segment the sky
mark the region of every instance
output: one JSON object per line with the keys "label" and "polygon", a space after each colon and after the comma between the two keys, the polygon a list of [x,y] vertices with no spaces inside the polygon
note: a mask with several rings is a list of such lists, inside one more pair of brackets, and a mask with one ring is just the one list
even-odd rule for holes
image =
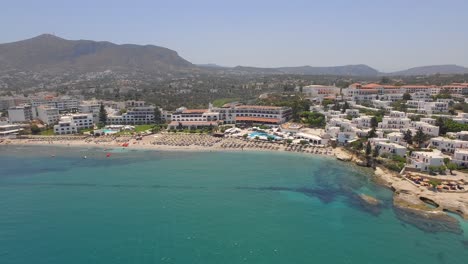
{"label": "sky", "polygon": [[446,64],[468,65],[468,25],[466,13],[468,0],[330,0],[316,1],[288,0],[282,1],[266,0],[198,0],[188,1],[174,0],[162,1],[82,0],[78,1],[56,0],[2,0],[0,12],[0,43],[12,42],[33,37],[45,33],[51,33],[66,39],[106,40],[116,43],[151,44],[173,49],[190,62],[199,64],[210,63],[226,66],[247,66],[270,67],[310,65],[315,66],[332,66],[354,64],[365,64],[385,72],[425,65]]}

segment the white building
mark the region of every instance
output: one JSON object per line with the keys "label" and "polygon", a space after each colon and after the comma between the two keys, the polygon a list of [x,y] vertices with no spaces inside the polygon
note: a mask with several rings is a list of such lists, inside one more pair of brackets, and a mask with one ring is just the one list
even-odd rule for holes
{"label": "white building", "polygon": [[55,108],[59,110],[60,111],[70,111],[77,110],[79,106],[80,102],[78,99],[67,96],[56,97],[50,96],[45,96],[47,97],[35,98],[31,99],[31,104],[33,107],[37,107],[43,105],[53,108]]}
{"label": "white building", "polygon": [[407,119],[405,112],[395,111],[391,111],[389,115],[382,118],[382,122],[379,123],[378,126],[381,129],[401,129],[408,128],[410,125],[411,121],[408,117]]}
{"label": "white building", "polygon": [[434,137],[436,138],[431,138],[430,141],[429,147],[433,147],[443,152],[447,152],[454,153],[456,149],[468,149],[468,141],[459,140],[440,137]]}
{"label": "white building", "polygon": [[437,126],[431,125],[427,123],[419,121],[414,121],[416,122],[411,122],[410,130],[412,130],[413,135],[420,129],[426,134],[430,136],[434,136],[434,137],[439,135],[439,129],[441,129]]}
{"label": "white building", "polygon": [[99,119],[100,105],[100,103],[96,101],[83,101],[79,106],[79,111],[82,113],[91,113],[93,116],[94,122],[97,123],[98,123]]}
{"label": "white building", "polygon": [[444,165],[443,157],[440,152],[428,152],[414,151],[416,152],[412,152],[410,159],[410,166],[414,168],[418,169],[422,171],[427,171],[429,170],[429,166],[440,166]]}
{"label": "white building", "polygon": [[390,143],[394,143],[402,146],[406,146],[407,144],[405,140],[404,141],[404,137],[403,133],[399,132],[392,132],[387,135],[387,138]]}
{"label": "white building", "polygon": [[371,126],[371,122],[372,116],[364,115],[356,118],[353,118],[351,122],[359,128],[370,128]]}
{"label": "white building", "polygon": [[94,127],[93,118],[92,114],[88,113],[86,114],[75,114],[64,116],[61,117],[59,123],[56,125],[54,125],[54,133],[57,134],[74,134],[79,132],[80,130],[85,129],[93,128]]}
{"label": "white building", "polygon": [[60,118],[59,112],[57,108],[53,108],[46,106],[38,106],[36,109],[37,114],[37,118],[43,122],[44,124],[49,125],[55,124],[59,122]]}
{"label": "white building", "polygon": [[315,85],[310,85],[308,86],[304,86],[302,89],[302,93],[309,97],[317,97],[322,98],[330,96],[336,96],[340,95],[340,88],[335,86]]}
{"label": "white building", "polygon": [[422,102],[424,103],[420,103],[417,110],[418,113],[426,114],[443,113],[447,113],[449,109],[449,104],[446,102]]}
{"label": "white building", "polygon": [[231,124],[237,123],[256,124],[275,125],[279,125],[288,121],[292,113],[291,107],[264,106],[258,105],[249,105],[229,104],[219,108],[212,108],[212,112],[217,112],[221,115],[219,117],[224,123]]}
{"label": "white building", "polygon": [[379,155],[381,155],[385,153],[387,153],[391,155],[395,155],[403,157],[407,156],[406,155],[406,151],[407,151],[406,147],[394,143],[382,142],[376,142],[375,145],[375,147],[378,151]]}
{"label": "white building", "polygon": [[466,149],[457,149],[456,151],[455,149],[454,155],[452,159],[452,162],[457,164],[458,166],[466,168],[467,166],[468,168],[468,150]]}
{"label": "white building", "polygon": [[32,121],[33,117],[32,107],[29,105],[20,105],[22,106],[17,106],[9,108],[8,111],[8,115],[10,122],[14,123],[23,122],[28,122]]}
{"label": "white building", "polygon": [[127,110],[127,112],[121,115],[109,115],[107,121],[108,124],[117,125],[124,125],[122,124],[130,125],[134,125],[149,124],[154,123],[154,118],[155,106],[140,106],[138,107],[134,107]]}
{"label": "white building", "polygon": [[0,125],[0,137],[8,137],[17,135],[17,134],[23,130],[19,125],[7,124],[5,125]]}

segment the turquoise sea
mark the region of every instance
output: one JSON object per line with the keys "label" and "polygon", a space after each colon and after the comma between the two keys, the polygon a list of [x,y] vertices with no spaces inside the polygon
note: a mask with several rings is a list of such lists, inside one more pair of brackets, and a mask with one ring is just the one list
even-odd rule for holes
{"label": "turquoise sea", "polygon": [[[30,263],[40,264],[69,263],[198,263],[202,264],[255,263],[271,264],[276,263],[425,263],[468,263],[468,226],[466,222],[460,222],[461,233],[439,232],[427,232],[415,225],[400,221],[391,203],[392,192],[376,185],[370,179],[369,172],[329,158],[283,153],[168,152],[115,150],[106,159],[104,150],[72,148],[0,146],[0,264]],[[357,197],[362,193],[371,195],[383,201],[380,207],[367,206]]]}

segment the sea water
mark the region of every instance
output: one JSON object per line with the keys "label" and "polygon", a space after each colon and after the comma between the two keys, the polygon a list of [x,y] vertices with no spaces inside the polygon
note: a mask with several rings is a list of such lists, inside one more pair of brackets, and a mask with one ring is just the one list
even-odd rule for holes
{"label": "sea water", "polygon": [[[392,192],[376,185],[370,179],[369,172],[329,158],[286,153],[222,152],[170,152],[90,149],[78,148],[0,146],[0,264],[19,263],[204,263],[393,263],[468,263],[468,239],[466,222],[461,223],[463,233],[427,232],[398,219],[392,206]],[[367,207],[359,198],[359,194],[371,195],[382,201],[379,207]]]}

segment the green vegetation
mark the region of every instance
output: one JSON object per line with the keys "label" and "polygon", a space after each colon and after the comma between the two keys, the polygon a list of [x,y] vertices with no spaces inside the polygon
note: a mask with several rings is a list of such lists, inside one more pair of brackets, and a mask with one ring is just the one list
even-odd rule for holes
{"label": "green vegetation", "polygon": [[451,119],[444,119],[444,127],[446,130],[446,132],[454,132],[467,131],[468,129],[468,124],[464,124],[456,122]]}
{"label": "green vegetation", "polygon": [[411,145],[412,143],[413,145],[413,136],[411,130],[408,129],[404,134],[404,137],[403,138],[407,143]]}
{"label": "green vegetation", "polygon": [[419,128],[413,138],[413,140],[418,146],[419,148],[428,138],[429,137],[425,134],[424,133],[421,128]]}
{"label": "green vegetation", "polygon": [[158,106],[156,106],[154,112],[154,123],[157,125],[162,123],[163,121],[162,122],[161,112]]}
{"label": "green vegetation", "polygon": [[41,133],[41,129],[35,124],[33,124],[30,129],[31,129],[31,134],[33,135],[37,135]]}
{"label": "green vegetation", "polygon": [[457,170],[458,169],[458,165],[455,163],[449,162],[446,164],[446,168],[451,172],[449,173],[453,175],[453,170]]}
{"label": "green vegetation", "polygon": [[433,188],[437,188],[435,187],[441,184],[441,180],[433,179],[432,178],[429,182],[430,186],[431,184]]}
{"label": "green vegetation", "polygon": [[153,129],[154,127],[154,125],[136,125],[135,128],[135,132],[142,132]]}
{"label": "green vegetation", "polygon": [[316,112],[302,112],[300,116],[301,119],[300,119],[302,123],[306,124],[311,127],[318,128],[324,128],[326,124],[326,119],[324,115],[320,113]]}
{"label": "green vegetation", "polygon": [[405,112],[407,111],[407,107],[406,102],[405,100],[399,100],[394,102],[390,105],[392,106],[394,110],[399,111]]}
{"label": "green vegetation", "polygon": [[300,114],[305,111],[309,111],[311,103],[307,100],[296,94],[286,96],[284,95],[276,94],[268,97],[269,98],[259,100],[257,103],[261,105],[283,106],[287,107],[291,107],[292,111],[292,117],[293,121],[298,122],[300,121]]}
{"label": "green vegetation", "polygon": [[50,136],[54,135],[54,131],[51,127],[51,129],[44,130],[40,132],[40,135],[46,136]]}
{"label": "green vegetation", "polygon": [[411,100],[411,95],[408,93],[404,93],[403,96],[403,100],[407,101],[410,100]]}
{"label": "green vegetation", "polygon": [[213,106],[216,107],[221,107],[226,104],[229,103],[240,101],[240,98],[219,98],[221,99],[217,99],[212,102]]}
{"label": "green vegetation", "polygon": [[103,104],[101,103],[100,107],[99,116],[99,122],[98,127],[101,128],[105,126],[106,126],[107,122],[107,111],[105,109]]}
{"label": "green vegetation", "polygon": [[462,111],[464,113],[468,113],[468,104],[464,102],[460,102],[462,103],[458,103],[454,105],[453,104],[453,109],[455,110]]}
{"label": "green vegetation", "polygon": [[447,168],[443,165],[439,166],[430,166],[428,167],[429,171],[430,174],[434,175],[438,173],[443,174],[445,174],[445,172]]}

